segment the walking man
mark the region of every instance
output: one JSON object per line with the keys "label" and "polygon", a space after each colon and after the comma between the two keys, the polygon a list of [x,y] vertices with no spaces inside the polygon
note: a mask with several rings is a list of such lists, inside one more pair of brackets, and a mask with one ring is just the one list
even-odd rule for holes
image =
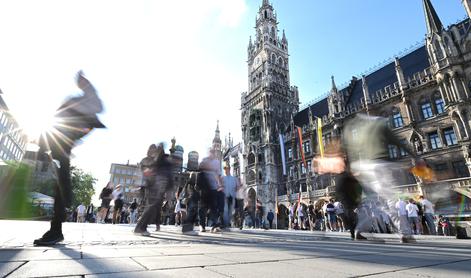
{"label": "walking man", "polygon": [[90,81],[84,77],[83,73],[79,70],[76,80],[77,86],[83,91],[83,95],[71,98],[64,102],[59,108],[55,116],[60,120],[53,128],[53,130],[45,131],[40,137],[38,157],[47,163],[52,163],[53,160],[57,160],[60,166],[58,173],[58,181],[55,186],[54,207],[54,212],[50,228],[42,237],[34,241],[34,245],[38,245],[47,246],[56,244],[64,239],[62,232],[62,223],[66,218],[66,208],[71,206],[72,198],[72,192],[70,170],[70,156],[75,143],[92,131],[95,128],[102,128],[106,127],[97,119],[97,114],[102,112],[103,108],[102,103]]}
{"label": "walking man", "polygon": [[86,208],[82,203],[77,207],[76,211],[77,209],[77,223],[83,223],[85,222],[85,218]]}
{"label": "walking man", "polygon": [[224,187],[225,199],[224,218],[224,224],[226,227],[230,227],[234,209],[234,205],[236,197],[236,191],[238,187],[238,179],[230,174],[231,168],[228,164],[224,168],[225,174],[222,178],[222,183]]}
{"label": "walking man", "polygon": [[423,208],[425,221],[430,234],[432,235],[436,235],[436,227],[434,221],[434,211],[433,204],[427,199],[423,196],[420,196],[419,198]]}
{"label": "walking man", "polygon": [[267,214],[267,219],[269,223],[269,229],[272,229],[272,226],[274,218],[274,214],[271,209]]}

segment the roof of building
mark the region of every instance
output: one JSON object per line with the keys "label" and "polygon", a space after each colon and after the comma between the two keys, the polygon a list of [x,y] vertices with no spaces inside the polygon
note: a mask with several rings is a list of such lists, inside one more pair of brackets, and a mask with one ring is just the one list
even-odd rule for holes
{"label": "roof of building", "polygon": [[[369,93],[371,99],[374,97],[377,91],[383,89],[388,86],[393,84],[398,81],[395,69],[395,63],[393,61],[366,75],[365,78]],[[423,71],[429,67],[430,67],[427,51],[424,45],[423,45],[398,59],[406,80],[414,75],[415,73]],[[319,101],[309,106],[297,113],[294,117],[294,123],[297,127],[309,124],[309,109],[311,109],[313,117],[321,117],[329,114],[328,107],[327,96]],[[351,92],[346,104],[357,103],[364,97],[363,92],[363,80],[360,78],[353,78],[350,84],[346,87],[339,90],[339,93],[345,95]]]}

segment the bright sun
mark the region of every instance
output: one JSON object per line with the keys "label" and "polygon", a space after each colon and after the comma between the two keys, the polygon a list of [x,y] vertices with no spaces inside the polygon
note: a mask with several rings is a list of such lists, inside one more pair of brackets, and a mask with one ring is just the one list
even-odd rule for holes
{"label": "bright sun", "polygon": [[37,140],[42,133],[51,130],[56,120],[53,114],[46,114],[36,113],[33,115],[26,116],[24,115],[19,115],[18,120],[20,127],[28,137],[29,141],[33,141]]}

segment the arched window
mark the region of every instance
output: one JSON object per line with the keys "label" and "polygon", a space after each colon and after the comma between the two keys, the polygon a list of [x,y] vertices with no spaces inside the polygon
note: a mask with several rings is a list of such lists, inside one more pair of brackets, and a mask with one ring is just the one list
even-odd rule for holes
{"label": "arched window", "polygon": [[280,67],[283,67],[283,59],[281,57],[278,59],[278,63]]}
{"label": "arched window", "polygon": [[255,163],[255,155],[252,153],[251,152],[248,156],[248,165],[254,165]]}
{"label": "arched window", "polygon": [[438,40],[435,40],[434,45],[436,57],[439,61],[440,60],[444,58],[444,55],[442,49]]}
{"label": "arched window", "polygon": [[444,101],[441,96],[439,92],[436,92],[434,95],[433,101],[434,101],[435,110],[437,114],[440,114],[445,112]]}
{"label": "arched window", "polygon": [[404,124],[400,109],[399,109],[395,107],[393,110],[392,117],[392,124],[393,128],[398,128],[403,126]]}
{"label": "arched window", "polygon": [[266,10],[264,12],[264,18],[267,19],[268,18],[268,14]]}

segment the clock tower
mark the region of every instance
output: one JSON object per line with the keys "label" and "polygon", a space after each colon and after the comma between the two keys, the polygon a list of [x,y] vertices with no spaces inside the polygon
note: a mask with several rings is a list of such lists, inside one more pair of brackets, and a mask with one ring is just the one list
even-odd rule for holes
{"label": "clock tower", "polygon": [[245,169],[244,182],[249,189],[248,195],[251,203],[259,198],[265,208],[265,213],[271,209],[275,211],[276,190],[281,184],[282,177],[279,133],[283,134],[290,125],[292,115],[298,112],[299,104],[298,88],[290,85],[289,66],[288,43],[284,30],[279,35],[277,16],[273,7],[268,0],[263,0],[256,19],[256,32],[254,40],[250,38],[248,48],[248,91],[243,93],[241,97],[241,113],[242,132],[244,147],[243,153]]}

